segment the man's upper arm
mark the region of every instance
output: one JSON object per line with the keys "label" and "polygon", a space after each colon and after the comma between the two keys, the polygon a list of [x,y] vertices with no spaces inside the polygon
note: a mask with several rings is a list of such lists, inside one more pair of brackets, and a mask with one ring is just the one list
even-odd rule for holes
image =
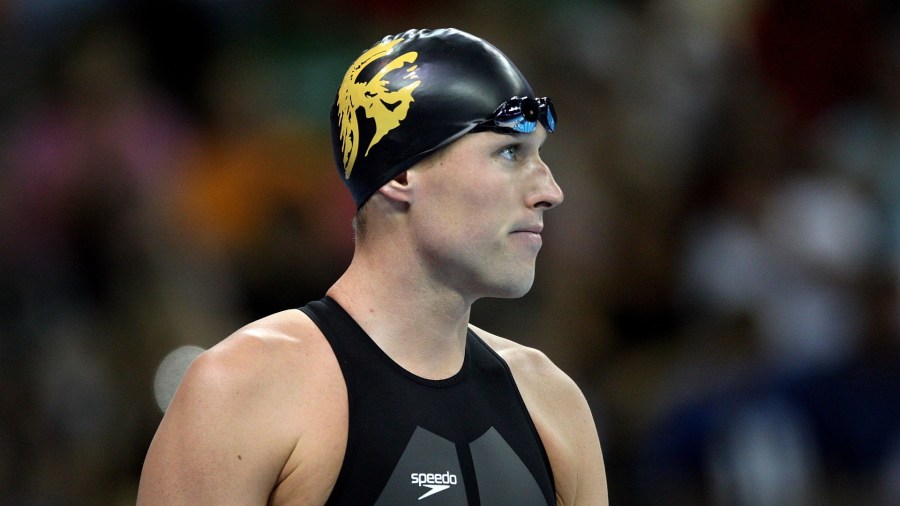
{"label": "man's upper arm", "polygon": [[560,441],[556,446],[558,453],[556,461],[560,467],[553,470],[564,474],[557,480],[560,503],[566,506],[609,506],[604,462],[597,430],[590,407],[583,393],[576,383],[540,352],[530,354],[533,358],[528,371],[532,376],[532,385],[536,385],[539,399],[533,403],[541,406],[542,417],[552,427],[551,431]]}
{"label": "man's upper arm", "polygon": [[581,506],[608,506],[608,492],[605,468],[599,438],[594,420],[589,406],[581,390],[572,381],[571,386],[574,420],[572,437],[578,444],[577,486],[576,487],[575,504]]}
{"label": "man's upper arm", "polygon": [[278,417],[272,412],[275,391],[265,375],[231,351],[224,353],[206,353],[197,358],[189,369],[169,407],[152,442],[144,464],[138,496],[138,504],[265,504],[281,468],[290,451],[283,433],[272,422]]}

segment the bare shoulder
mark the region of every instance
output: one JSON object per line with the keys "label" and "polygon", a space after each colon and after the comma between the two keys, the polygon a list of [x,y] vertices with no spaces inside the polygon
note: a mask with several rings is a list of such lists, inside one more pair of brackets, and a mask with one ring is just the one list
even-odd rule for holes
{"label": "bare shoulder", "polygon": [[175,409],[189,407],[175,402],[196,400],[206,404],[217,401],[224,402],[218,409],[267,408],[244,415],[257,422],[264,422],[266,418],[277,418],[281,411],[288,409],[300,398],[306,398],[307,391],[316,391],[321,375],[329,370],[330,348],[313,323],[299,310],[291,310],[274,314],[247,325],[199,356],[192,364],[184,378],[173,402]]}
{"label": "bare shoulder", "polygon": [[[313,322],[300,310],[289,310],[271,315],[246,325],[201,355],[192,365],[185,379],[185,387],[195,383],[211,389],[223,388],[236,390],[240,398],[247,397],[247,393],[290,391],[309,382],[322,364],[320,360],[322,354],[330,355],[330,348]],[[295,374],[297,365],[302,365],[305,374]]]}
{"label": "bare shoulder", "polygon": [[563,394],[567,397],[581,397],[581,390],[569,376],[557,366],[540,350],[520,344],[514,341],[494,334],[477,327],[470,325],[482,340],[503,358],[509,366],[520,389],[534,390],[540,394]]}
{"label": "bare shoulder", "polygon": [[[302,451],[306,456],[328,460],[328,456],[346,435],[340,431],[346,412],[341,400],[345,398],[339,368],[328,344],[315,325],[299,310],[291,310],[275,314],[247,325],[201,355],[191,364],[164,417],[148,452],[140,484],[139,502],[177,504],[216,502],[223,498],[248,503],[269,502],[295,472],[299,470],[298,443],[304,441]],[[292,495],[302,494],[306,502],[315,502],[316,490],[295,490]]]}
{"label": "bare shoulder", "polygon": [[472,326],[473,330],[496,352],[505,360],[508,365],[525,404],[540,435],[552,467],[557,490],[558,505],[599,506],[608,505],[607,487],[604,464],[597,431],[589,405],[578,385],[542,352]]}

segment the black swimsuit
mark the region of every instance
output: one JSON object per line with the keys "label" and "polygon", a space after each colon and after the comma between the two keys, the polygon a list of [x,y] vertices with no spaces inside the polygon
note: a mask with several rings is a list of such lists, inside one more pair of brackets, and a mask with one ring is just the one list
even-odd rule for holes
{"label": "black swimsuit", "polygon": [[458,374],[443,380],[429,380],[413,375],[390,359],[333,299],[326,297],[301,308],[319,327],[331,345],[342,369],[349,396],[349,430],[347,448],[339,476],[327,505],[435,506],[443,505],[522,506],[555,504],[554,482],[547,455],[506,363],[473,332],[468,332],[464,364]]}

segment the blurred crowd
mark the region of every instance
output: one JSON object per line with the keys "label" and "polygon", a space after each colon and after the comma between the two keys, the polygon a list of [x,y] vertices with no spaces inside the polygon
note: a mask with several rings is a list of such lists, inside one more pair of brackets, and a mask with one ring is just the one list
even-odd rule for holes
{"label": "blurred crowd", "polygon": [[553,97],[561,124],[542,152],[567,195],[564,205],[548,214],[535,288],[521,300],[480,300],[472,311],[474,323],[542,350],[581,385],[593,406],[603,444],[613,504],[779,505],[900,504],[900,8],[892,0],[615,0],[418,2],[413,0],[352,1],[224,0],[8,0],[0,3],[0,471],[0,505],[133,504],[142,460],[163,412],[153,383],[167,354],[186,345],[207,349],[252,319],[320,297],[352,255],[352,204],[333,168],[328,133],[328,111],[345,68],[376,39],[411,28],[457,27],[491,40],[516,62],[539,94]]}

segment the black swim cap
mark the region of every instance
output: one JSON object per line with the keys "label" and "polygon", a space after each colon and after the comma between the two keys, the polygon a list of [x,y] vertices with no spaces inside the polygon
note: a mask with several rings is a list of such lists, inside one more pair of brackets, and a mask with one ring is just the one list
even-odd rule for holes
{"label": "black swim cap", "polygon": [[434,151],[469,132],[490,116],[503,103],[513,97],[533,97],[532,89],[522,74],[506,56],[485,40],[455,29],[413,30],[386,37],[362,54],[349,68],[338,91],[331,113],[331,132],[332,148],[337,168],[359,208],[384,184]]}

